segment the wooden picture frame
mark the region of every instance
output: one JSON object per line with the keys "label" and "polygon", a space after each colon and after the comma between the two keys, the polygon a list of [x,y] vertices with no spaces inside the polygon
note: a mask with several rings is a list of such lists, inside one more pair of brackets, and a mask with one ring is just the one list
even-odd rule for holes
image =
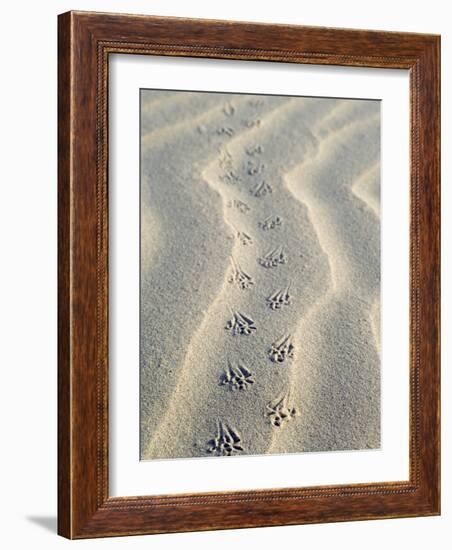
{"label": "wooden picture frame", "polygon": [[[440,38],[434,35],[276,25],[82,12],[69,12],[59,16],[58,107],[58,300],[58,533],[69,538],[82,538],[156,533],[435,515],[440,514],[440,232]],[[410,474],[409,481],[215,493],[135,497],[110,497],[108,487],[108,77],[110,53],[199,57],[381,68],[409,69],[411,119],[410,182]]]}

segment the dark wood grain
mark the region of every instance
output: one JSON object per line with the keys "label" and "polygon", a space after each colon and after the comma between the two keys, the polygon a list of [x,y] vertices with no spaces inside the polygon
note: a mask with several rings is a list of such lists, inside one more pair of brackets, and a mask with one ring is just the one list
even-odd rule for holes
{"label": "dark wood grain", "polygon": [[[439,408],[440,189],[439,128],[439,36],[428,35],[215,21],[75,12],[59,15],[59,131],[58,135],[59,235],[59,352],[59,420],[58,531],[65,537],[74,538],[322,522],[417,516],[440,513]],[[113,53],[185,56],[410,69],[411,133],[410,321],[410,481],[357,485],[201,494],[111,498],[108,494],[108,112],[108,56]]]}
{"label": "dark wood grain", "polygon": [[71,88],[70,75],[71,65],[69,56],[70,50],[70,33],[62,30],[70,28],[70,14],[61,15],[59,20],[58,47],[58,164],[58,526],[59,532],[68,536],[71,532],[70,515],[68,511],[72,508],[71,497],[71,454],[70,450],[71,428],[70,391],[70,308],[71,294],[69,290],[70,286],[70,249],[71,245],[70,232],[70,185],[71,177],[70,162],[71,124],[70,120],[71,106]]}

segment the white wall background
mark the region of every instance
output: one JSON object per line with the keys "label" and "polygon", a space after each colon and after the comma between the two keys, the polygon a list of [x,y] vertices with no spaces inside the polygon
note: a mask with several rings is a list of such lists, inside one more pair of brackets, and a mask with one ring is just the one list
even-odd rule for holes
{"label": "white wall background", "polygon": [[[450,149],[452,54],[452,20],[446,0],[398,2],[387,0],[366,3],[361,0],[312,0],[308,2],[281,0],[274,2],[234,0],[215,2],[208,0],[111,0],[26,2],[18,0],[2,5],[1,22],[0,149],[1,153],[0,170],[0,363],[2,375],[0,385],[0,495],[1,539],[3,548],[62,548],[74,544],[89,548],[119,547],[136,548],[230,548],[241,549],[252,545],[260,548],[297,547],[323,549],[328,547],[379,549],[401,544],[414,550],[431,546],[441,549],[450,547],[452,532],[452,482],[451,405],[447,398],[452,391],[452,375],[449,368],[452,358],[452,339],[445,336],[452,331],[452,189],[447,184],[451,176]],[[443,517],[230,531],[95,540],[72,543],[56,535],[56,132],[57,14],[71,9],[78,9],[284,23],[438,33],[442,34],[443,141],[443,409]]]}

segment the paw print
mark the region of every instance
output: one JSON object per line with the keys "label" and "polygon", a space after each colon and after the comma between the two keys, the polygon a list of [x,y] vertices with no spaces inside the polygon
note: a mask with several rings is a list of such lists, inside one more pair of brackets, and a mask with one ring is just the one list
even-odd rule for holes
{"label": "paw print", "polygon": [[247,166],[246,170],[248,175],[254,176],[260,174],[264,171],[265,167],[266,166],[262,163],[256,162],[255,161],[249,160],[247,164]]}
{"label": "paw print", "polygon": [[264,151],[264,149],[262,145],[257,144],[247,148],[246,151],[245,151],[248,156],[252,156],[253,157],[257,155],[261,155]]}
{"label": "paw print", "polygon": [[233,336],[240,335],[250,335],[254,331],[256,331],[256,327],[253,320],[245,315],[239,312],[235,312],[231,310],[232,317],[225,326],[225,330],[230,330]]}
{"label": "paw print", "polygon": [[282,306],[290,305],[291,301],[291,297],[289,293],[290,285],[288,285],[285,289],[279,290],[275,292],[268,297],[266,301],[270,309],[274,310],[278,310],[282,308]]}
{"label": "paw print", "polygon": [[272,193],[272,187],[267,183],[263,180],[263,181],[255,185],[250,191],[251,195],[257,198],[260,198]]}
{"label": "paw print", "polygon": [[294,406],[290,402],[290,397],[288,392],[283,395],[279,397],[275,400],[266,405],[266,415],[270,420],[271,423],[274,427],[279,428],[285,423],[286,423],[292,419],[298,414]]}
{"label": "paw print", "polygon": [[243,231],[236,230],[236,235],[235,235],[238,240],[243,246],[252,245],[253,241],[252,237],[245,232]]}
{"label": "paw print", "polygon": [[247,204],[240,200],[234,199],[235,200],[230,200],[226,203],[228,208],[233,208],[237,210],[241,213],[244,214],[251,210],[250,209],[250,208]]}
{"label": "paw print", "polygon": [[247,368],[240,364],[234,367],[228,362],[228,367],[226,371],[222,376],[220,380],[220,385],[228,385],[232,391],[239,390],[246,390],[250,385],[254,384],[254,380],[251,373]]}
{"label": "paw print", "polygon": [[244,126],[248,128],[259,127],[261,126],[262,122],[260,119],[251,119],[249,120],[244,120],[243,122]]}
{"label": "paw print", "polygon": [[259,222],[259,227],[265,231],[270,230],[272,230],[282,225],[282,220],[281,216],[271,215],[261,222]]}
{"label": "paw print", "polygon": [[221,127],[217,129],[217,133],[218,135],[222,135],[233,136],[234,134],[234,129],[230,127]]}
{"label": "paw print", "polygon": [[240,178],[234,169],[232,156],[229,151],[225,148],[226,149],[220,150],[219,165],[223,173],[220,177],[221,181],[231,184],[235,184],[240,182]]}
{"label": "paw print", "polygon": [[260,265],[266,268],[272,268],[276,267],[280,264],[284,264],[287,262],[287,258],[285,254],[282,245],[270,251],[263,256],[258,259]]}
{"label": "paw print", "polygon": [[254,108],[258,108],[262,106],[264,103],[265,102],[261,99],[252,99],[254,100],[249,100],[249,103],[250,107]]}
{"label": "paw print", "polygon": [[223,108],[222,110],[225,115],[229,117],[233,116],[235,112],[235,108],[232,103],[226,103]]}
{"label": "paw print", "polygon": [[285,335],[273,343],[271,347],[268,351],[268,355],[272,362],[278,363],[282,363],[288,359],[293,359],[294,355],[294,347],[292,343],[290,335]]}
{"label": "paw print", "polygon": [[240,178],[238,174],[236,174],[233,170],[229,170],[220,176],[221,181],[232,185],[236,184],[240,182]]}
{"label": "paw print", "polygon": [[232,284],[236,284],[242,290],[250,288],[254,283],[252,277],[242,270],[239,264],[238,264],[231,255],[232,272],[227,281]]}
{"label": "paw print", "polygon": [[208,442],[207,452],[220,456],[232,456],[232,455],[243,451],[243,447],[241,445],[241,438],[237,432],[219,420],[217,430],[217,434],[213,439]]}

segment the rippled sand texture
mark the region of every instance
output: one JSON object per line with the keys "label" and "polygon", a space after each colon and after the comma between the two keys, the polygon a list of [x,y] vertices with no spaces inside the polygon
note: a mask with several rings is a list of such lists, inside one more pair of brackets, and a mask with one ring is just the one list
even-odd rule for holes
{"label": "rippled sand texture", "polygon": [[142,90],[141,187],[141,459],[366,449],[380,446],[380,223],[379,219],[380,157],[380,103],[372,101],[158,91]]}

